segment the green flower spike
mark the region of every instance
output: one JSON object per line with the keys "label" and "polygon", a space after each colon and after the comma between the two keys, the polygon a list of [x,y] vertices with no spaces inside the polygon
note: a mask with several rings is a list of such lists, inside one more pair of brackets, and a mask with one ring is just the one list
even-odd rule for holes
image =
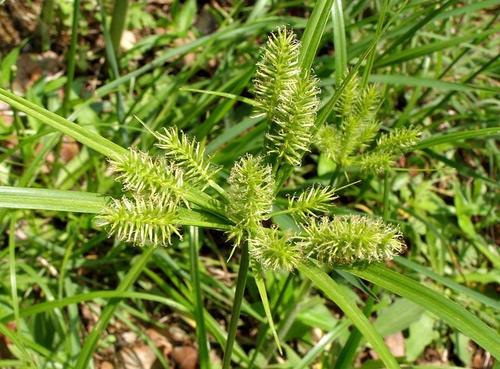
{"label": "green flower spike", "polygon": [[171,201],[183,200],[187,207],[188,203],[184,200],[185,192],[183,171],[171,164],[168,164],[166,159],[162,157],[153,157],[143,152],[132,149],[120,159],[110,161],[112,171],[119,175],[115,178],[123,183],[125,190],[145,195],[143,196],[156,195],[162,204]]}
{"label": "green flower spike", "polygon": [[240,244],[246,235],[255,233],[260,226],[261,222],[266,219],[271,210],[274,197],[273,191],[274,183],[271,173],[271,166],[263,164],[261,158],[250,155],[246,155],[233,165],[228,181],[229,185],[227,210],[229,217],[237,224],[229,234],[229,239],[234,239],[236,244]]}
{"label": "green flower spike", "polygon": [[119,200],[114,199],[103,211],[97,218],[98,225],[107,228],[110,235],[114,236],[120,240],[142,246],[150,245],[155,246],[165,246],[170,244],[172,234],[180,235],[175,224],[176,220],[176,205],[171,203],[165,204],[154,197],[145,199],[138,197],[130,199],[125,197]]}
{"label": "green flower spike", "polygon": [[398,228],[385,224],[382,220],[356,215],[350,216],[338,216],[331,220],[326,217],[319,219],[312,218],[309,225],[307,225],[301,242],[305,254],[316,259],[321,262],[331,266],[339,264],[351,264],[357,262],[369,262],[386,260],[401,252],[404,248]]}
{"label": "green flower spike", "polygon": [[286,233],[281,236],[279,229],[274,228],[262,228],[248,240],[249,244],[249,250],[250,254],[255,261],[260,264],[264,270],[279,271],[285,271],[290,272],[294,270],[302,258],[301,247],[292,241],[290,235]]}
{"label": "green flower spike", "polygon": [[168,160],[184,171],[185,180],[191,184],[203,188],[205,188],[213,183],[213,179],[218,170],[212,164],[205,156],[204,148],[196,140],[188,138],[186,134],[178,131],[176,127],[165,128],[164,133],[154,133],[159,142],[155,145],[165,151],[165,155]]}

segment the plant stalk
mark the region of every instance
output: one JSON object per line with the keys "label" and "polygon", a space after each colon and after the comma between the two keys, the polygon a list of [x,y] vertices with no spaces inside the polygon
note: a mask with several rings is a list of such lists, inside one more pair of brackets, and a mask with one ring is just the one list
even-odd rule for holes
{"label": "plant stalk", "polygon": [[249,266],[249,258],[248,245],[245,241],[241,248],[241,257],[237,280],[235,295],[228,333],[228,336],[224,352],[224,356],[222,369],[229,369],[230,367],[233,346],[235,341],[238,323],[245,289]]}
{"label": "plant stalk", "polygon": [[67,73],[66,71],[67,81],[65,87],[64,93],[63,106],[62,108],[63,116],[67,116],[69,108],[69,104],[75,70],[76,58],[75,59],[76,51],[76,46],[78,38],[78,27],[79,13],[80,0],[74,0],[73,7],[72,22],[71,39],[70,44],[70,48],[67,55]]}
{"label": "plant stalk", "polygon": [[199,260],[198,256],[199,250],[199,227],[189,226],[189,239],[190,261],[191,277],[194,307],[194,315],[196,322],[196,333],[198,344],[200,369],[210,369],[210,365],[209,352],[210,348],[205,324],[203,303],[201,282],[200,281]]}

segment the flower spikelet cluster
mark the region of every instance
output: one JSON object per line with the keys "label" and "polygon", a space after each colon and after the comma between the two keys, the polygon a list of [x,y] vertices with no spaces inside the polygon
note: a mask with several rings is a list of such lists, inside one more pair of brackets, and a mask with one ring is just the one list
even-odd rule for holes
{"label": "flower spikelet cluster", "polygon": [[228,182],[229,183],[227,212],[230,217],[236,224],[233,231],[229,234],[229,238],[234,240],[237,245],[245,238],[245,234],[250,234],[260,227],[260,223],[267,218],[268,213],[271,211],[274,198],[274,182],[271,172],[271,167],[263,163],[262,158],[247,155],[236,162],[231,170]]}
{"label": "flower spikelet cluster", "polygon": [[213,165],[205,155],[204,149],[200,143],[193,139],[188,138],[184,132],[179,132],[176,127],[171,127],[164,129],[163,133],[155,133],[159,142],[155,145],[164,150],[167,159],[183,170],[187,181],[204,189],[212,181],[218,170]]}
{"label": "flower spikelet cluster", "polygon": [[135,244],[140,246],[153,245],[160,245],[165,246],[170,244],[172,234],[176,234],[180,236],[175,225],[176,209],[174,205],[160,201],[156,201],[155,196],[146,200],[141,197],[114,199],[97,218],[98,225],[102,226],[107,228],[110,235],[114,235],[117,239]]}
{"label": "flower spikelet cluster", "polygon": [[300,49],[300,44],[293,32],[284,27],[280,27],[273,33],[269,37],[265,46],[262,50],[261,58],[257,65],[256,75],[253,81],[253,90],[257,106],[256,111],[258,115],[265,115],[270,122],[274,119],[277,107],[280,103],[282,92],[288,87],[289,83],[299,75],[300,71],[298,61]]}
{"label": "flower spikelet cluster", "polygon": [[302,251],[300,245],[294,242],[290,234],[280,232],[278,228],[273,227],[271,228],[262,228],[248,240],[250,253],[253,259],[261,265],[264,270],[279,271],[283,271],[292,272],[302,259]]}
{"label": "flower spikelet cluster", "polygon": [[171,164],[163,157],[153,157],[143,152],[134,149],[130,149],[127,154],[118,159],[110,161],[112,171],[118,175],[114,179],[122,182],[125,190],[149,195],[156,195],[162,204],[171,201],[175,202],[182,200],[187,204],[184,198],[186,192],[184,188],[184,175],[182,170]]}
{"label": "flower spikelet cluster", "polygon": [[379,134],[381,123],[377,120],[376,116],[380,106],[380,97],[376,87],[372,85],[362,88],[358,77],[354,75],[346,84],[336,104],[336,111],[339,122],[335,125],[324,125],[319,128],[316,137],[317,146],[327,157],[342,167],[359,166],[364,172],[378,173],[389,169],[398,156],[409,150],[418,141],[420,130],[413,128],[398,129],[386,134],[381,134],[378,140],[374,142],[375,137]]}
{"label": "flower spikelet cluster", "polygon": [[295,196],[289,199],[288,204],[288,208],[291,213],[298,215],[301,219],[305,219],[308,216],[312,216],[320,212],[327,212],[332,205],[332,203],[337,197],[335,194],[335,189],[328,186],[312,186],[304,191],[299,196]]}
{"label": "flower spikelet cluster", "polygon": [[291,166],[299,166],[303,155],[309,150],[314,132],[316,115],[319,105],[319,81],[315,78],[310,70],[303,70],[299,64],[300,43],[293,32],[288,30],[284,27],[280,27],[269,37],[257,66],[256,76],[254,80],[254,94],[257,105],[256,110],[258,115],[264,115],[269,122],[268,130],[266,134],[266,152],[279,158]]}
{"label": "flower spikelet cluster", "polygon": [[310,222],[305,228],[301,243],[305,254],[329,265],[350,264],[357,262],[370,262],[386,260],[401,252],[404,248],[398,228],[385,224],[382,220],[356,215],[350,216],[337,216],[331,219],[325,217],[320,219],[311,218]]}

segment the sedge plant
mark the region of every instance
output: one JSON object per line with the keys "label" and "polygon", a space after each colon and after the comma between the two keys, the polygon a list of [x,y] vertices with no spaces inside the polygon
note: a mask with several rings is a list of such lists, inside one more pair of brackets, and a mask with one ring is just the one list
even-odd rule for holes
{"label": "sedge plant", "polygon": [[[315,136],[315,119],[319,104],[319,82],[310,70],[303,70],[299,64],[300,43],[292,31],[282,26],[271,35],[263,49],[254,79],[255,113],[266,118],[268,125],[262,154],[245,154],[231,168],[226,183],[218,184],[218,168],[212,163],[199,142],[173,127],[154,134],[159,154],[153,155],[133,149],[110,162],[117,181],[122,183],[125,194],[122,198],[111,201],[97,218],[98,224],[107,229],[111,236],[141,246],[169,245],[175,236],[180,237],[179,213],[193,209],[217,217],[228,225],[227,239],[250,256],[249,261],[257,271],[292,272],[305,266],[319,270],[340,265],[389,260],[404,249],[402,237],[397,227],[372,217],[357,215],[329,216],[329,210],[337,196],[334,188],[315,185],[290,198],[287,207],[279,212],[291,216],[297,226],[297,230],[282,229],[272,222],[273,212],[280,192],[286,184],[281,174],[284,169],[300,167],[303,155],[310,150]],[[388,367],[396,367],[394,359],[388,355],[380,337],[374,334],[371,343],[378,348]],[[370,106],[350,107],[363,123],[374,109]],[[234,336],[229,336],[225,350],[224,369],[229,367]],[[194,191],[210,197],[210,208],[199,202]],[[233,335],[240,310],[234,308],[230,331]],[[346,139],[342,144],[355,146]],[[240,264],[240,272],[249,268]]]}
{"label": "sedge plant", "polygon": [[[243,154],[229,169],[229,176],[220,175],[224,170],[213,163],[201,142],[172,126],[154,133],[156,150],[151,153],[132,148],[126,150],[85,129],[63,119],[1,89],[2,100],[77,139],[109,157],[110,167],[123,190],[121,197],[104,201],[97,212],[96,224],[116,239],[147,248],[170,245],[174,239],[182,238],[182,226],[194,226],[224,231],[235,252],[241,253],[235,298],[224,350],[223,369],[230,367],[238,322],[248,270],[261,277],[267,271],[278,273],[297,273],[308,279],[340,308],[376,351],[387,368],[399,368],[398,364],[373,326],[347,294],[327,273],[333,269],[342,267],[363,278],[415,301],[436,302],[432,311],[452,325],[465,332],[494,354],[499,354],[493,334],[486,325],[459,306],[413,281],[379,265],[367,267],[369,263],[379,263],[391,259],[405,248],[403,238],[397,226],[368,215],[332,215],[331,209],[338,193],[332,186],[312,185],[285,200],[282,194],[287,190],[289,174],[301,167],[303,155],[317,148],[346,171],[359,166],[364,171],[375,173],[389,169],[400,154],[410,149],[418,139],[418,130],[402,129],[381,133],[381,124],[375,117],[381,101],[375,86],[360,87],[356,77],[346,86],[336,106],[337,120],[334,124],[317,127],[316,117],[320,104],[319,82],[311,69],[300,62],[301,44],[293,32],[283,26],[270,35],[262,50],[253,82],[255,115],[263,118],[267,124],[263,146],[260,151]],[[269,310],[264,284],[260,283],[259,292],[265,307],[268,323],[276,339],[273,317]],[[276,219],[284,215],[294,227],[286,227]],[[86,367],[88,356],[77,362],[78,369]],[[112,308],[104,313],[109,320],[113,313]],[[93,335],[88,347],[96,343]]]}

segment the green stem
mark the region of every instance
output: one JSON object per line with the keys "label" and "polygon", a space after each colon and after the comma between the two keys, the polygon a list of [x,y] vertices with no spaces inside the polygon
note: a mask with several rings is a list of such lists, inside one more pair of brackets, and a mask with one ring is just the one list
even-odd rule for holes
{"label": "green stem", "polygon": [[386,222],[387,221],[389,217],[389,210],[390,205],[389,202],[389,198],[390,184],[388,171],[386,170],[384,173],[384,178],[383,182],[384,186],[383,199],[383,218]]}
{"label": "green stem", "polygon": [[112,14],[112,18],[110,28],[110,36],[114,51],[116,55],[118,55],[120,46],[121,39],[125,26],[129,0],[115,0],[113,9]]}
{"label": "green stem", "polygon": [[248,243],[244,242],[241,248],[241,256],[240,265],[238,273],[237,282],[230,323],[229,325],[228,336],[224,352],[224,356],[222,369],[229,369],[230,367],[232,351],[236,336],[238,322],[245,289],[249,265]]}
{"label": "green stem", "polygon": [[64,92],[63,106],[62,110],[63,112],[63,116],[67,116],[69,108],[69,104],[72,86],[74,78],[76,55],[76,46],[78,38],[78,26],[79,12],[80,0],[74,0],[73,6],[72,23],[71,35],[70,48],[67,55],[67,74],[66,72],[67,80]]}
{"label": "green stem", "polygon": [[199,248],[199,228],[191,226],[189,229],[189,242],[191,274],[192,287],[194,304],[194,315],[196,322],[196,332],[198,344],[200,369],[210,369],[209,348],[209,343],[206,330],[202,294],[202,290],[200,281],[199,260],[198,256]]}
{"label": "green stem", "polygon": [[40,28],[39,28],[41,40],[42,48],[43,51],[46,51],[50,49],[50,28],[52,24],[53,20],[54,6],[54,0],[44,0],[40,17]]}

